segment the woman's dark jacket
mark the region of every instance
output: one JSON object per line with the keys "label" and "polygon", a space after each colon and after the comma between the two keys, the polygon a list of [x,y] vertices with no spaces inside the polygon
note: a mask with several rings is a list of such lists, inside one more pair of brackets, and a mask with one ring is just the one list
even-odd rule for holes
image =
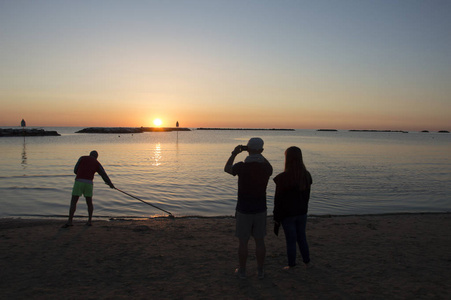
{"label": "woman's dark jacket", "polygon": [[274,210],[273,212],[275,221],[280,222],[286,217],[301,215],[307,214],[308,208],[308,204],[310,196],[310,186],[312,183],[312,179],[311,175],[307,170],[307,179],[309,184],[305,190],[300,190],[300,183],[292,184],[286,172],[281,173],[274,178],[274,182],[276,183],[276,190],[274,200]]}

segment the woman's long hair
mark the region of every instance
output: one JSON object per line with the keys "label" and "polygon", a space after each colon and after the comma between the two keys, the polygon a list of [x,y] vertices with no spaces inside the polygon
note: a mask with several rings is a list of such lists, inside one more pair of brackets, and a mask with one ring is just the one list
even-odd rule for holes
{"label": "woman's long hair", "polygon": [[288,148],[285,152],[285,171],[289,176],[290,184],[297,186],[298,185],[300,186],[300,190],[305,190],[309,187],[310,183],[308,177],[308,173],[303,161],[302,150],[297,147],[293,146]]}

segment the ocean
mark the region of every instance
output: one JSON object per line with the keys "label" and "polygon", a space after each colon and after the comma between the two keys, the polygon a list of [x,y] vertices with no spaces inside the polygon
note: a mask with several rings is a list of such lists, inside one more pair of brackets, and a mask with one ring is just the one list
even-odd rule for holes
{"label": "ocean", "polygon": [[[180,132],[148,132],[137,134],[79,134],[75,132],[83,128],[63,127],[43,128],[57,131],[62,136],[28,137],[0,137],[0,217],[65,217],[68,213],[74,176],[73,169],[79,157],[97,149],[99,153],[99,160],[117,188],[167,211],[178,217],[187,216],[209,217],[234,215],[237,190],[237,179],[222,170],[236,144],[245,144],[250,137],[259,136],[265,141],[264,155],[273,166],[274,171],[267,188],[268,213],[272,214],[275,185],[272,178],[284,169],[284,150],[291,146],[299,146],[303,152],[305,165],[312,175],[313,181],[309,210],[309,215],[352,215],[371,214],[447,212],[451,211],[451,134],[446,133],[400,132],[369,132],[298,130],[293,131],[251,130],[196,130]],[[165,216],[164,212],[108,187],[97,174],[94,180],[94,216],[98,218],[141,218]],[[87,211],[84,199],[80,198],[75,216],[87,216]],[[246,154],[241,153],[234,162],[243,161]]]}

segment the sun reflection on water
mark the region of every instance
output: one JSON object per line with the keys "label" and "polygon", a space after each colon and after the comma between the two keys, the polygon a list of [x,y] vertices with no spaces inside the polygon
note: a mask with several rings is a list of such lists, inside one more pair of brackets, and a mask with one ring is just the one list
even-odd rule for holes
{"label": "sun reflection on water", "polygon": [[160,166],[161,164],[160,159],[161,161],[162,156],[161,155],[161,147],[160,143],[156,144],[155,146],[153,160],[154,160],[152,164],[154,166]]}

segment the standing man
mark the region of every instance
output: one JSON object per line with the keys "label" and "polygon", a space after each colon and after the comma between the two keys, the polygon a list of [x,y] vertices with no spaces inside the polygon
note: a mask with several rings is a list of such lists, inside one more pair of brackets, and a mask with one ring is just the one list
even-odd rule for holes
{"label": "standing man", "polygon": [[[264,278],[264,268],[263,268],[266,252],[264,240],[266,233],[267,208],[266,203],[266,190],[269,179],[272,174],[273,170],[270,164],[262,154],[264,141],[260,138],[256,137],[249,140],[247,146],[240,145],[236,146],[225,166],[224,171],[234,176],[238,175],[238,199],[236,209],[236,231],[235,235],[239,238],[239,246],[238,250],[239,262],[239,268],[234,272],[242,279],[246,278],[246,264],[248,253],[248,242],[251,236],[253,236],[256,244],[256,255],[258,267],[258,276],[260,279]],[[249,155],[245,158],[244,162],[240,162],[233,164],[235,157],[243,151],[248,151]]]}
{"label": "standing man", "polygon": [[72,222],[76,207],[79,197],[83,195],[85,196],[89,214],[88,221],[86,225],[90,226],[92,225],[93,205],[92,201],[93,191],[93,179],[96,172],[100,175],[106,184],[110,186],[111,189],[115,188],[113,184],[100,163],[97,159],[98,155],[97,151],[91,151],[89,156],[81,156],[74,167],[74,172],[76,175],[75,182],[73,188],[70,208],[68,222],[62,228],[66,228],[74,225]]}

